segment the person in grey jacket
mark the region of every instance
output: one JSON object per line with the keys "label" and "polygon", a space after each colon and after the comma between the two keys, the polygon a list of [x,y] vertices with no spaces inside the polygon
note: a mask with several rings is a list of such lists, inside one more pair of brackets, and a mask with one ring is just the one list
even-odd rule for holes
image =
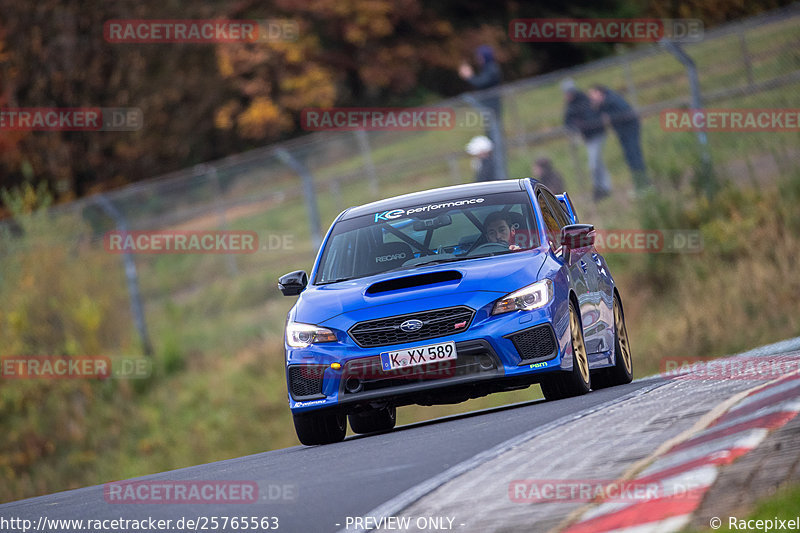
{"label": "person in grey jacket", "polygon": [[603,85],[593,85],[588,91],[588,96],[594,108],[602,114],[606,115],[621,144],[626,162],[631,171],[635,187],[639,190],[646,188],[650,183],[647,174],[641,146],[640,127],[640,121],[638,115],[629,103],[618,93]]}
{"label": "person in grey jacket", "polygon": [[601,156],[606,139],[605,127],[600,112],[593,107],[587,95],[578,89],[572,79],[568,78],[561,82],[561,87],[565,97],[566,105],[564,117],[564,123],[567,129],[580,134],[587,149],[588,163],[593,182],[593,195],[596,202],[609,195],[612,189],[610,175]]}

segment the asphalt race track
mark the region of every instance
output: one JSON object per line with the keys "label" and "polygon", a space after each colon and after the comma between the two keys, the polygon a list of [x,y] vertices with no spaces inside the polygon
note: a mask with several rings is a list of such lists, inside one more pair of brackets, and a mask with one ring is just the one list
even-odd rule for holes
{"label": "asphalt race track", "polygon": [[[121,485],[147,486],[146,502],[112,496],[112,486],[121,491],[119,484],[109,483],[0,505],[0,531],[30,530],[57,533],[72,531],[287,531],[291,532],[432,531],[563,531],[576,532],[622,531],[657,520],[659,531],[679,531],[690,519],[701,499],[687,500],[686,493],[702,498],[726,463],[758,447],[768,434],[800,414],[800,337],[705,364],[568,399],[548,402],[539,400],[403,426],[387,433],[347,438],[344,442],[322,446],[289,448],[122,481]],[[657,478],[669,497],[603,504],[594,508],[582,499],[525,500],[530,493],[516,489],[547,480],[562,482],[630,479],[639,474]],[[231,493],[212,493],[200,500],[164,501],[164,487],[189,486],[249,486],[255,493],[249,501],[231,501]],[[134,526],[109,522],[114,519],[154,521]],[[108,520],[102,527],[88,527],[87,520]],[[83,524],[58,524],[53,520],[84,520]],[[240,521],[223,529],[222,522],[235,517]],[[676,489],[690,486],[694,492],[675,494]],[[412,527],[400,527],[403,516],[411,520]]]}
{"label": "asphalt race track", "polygon": [[[367,436],[349,437],[342,443],[312,447],[299,446],[142,477],[136,480],[252,480],[257,482],[262,498],[273,498],[274,504],[109,504],[104,499],[103,486],[89,487],[0,505],[0,516],[27,519],[36,525],[42,516],[48,519],[90,519],[141,518],[168,519],[232,516],[278,516],[279,531],[302,532],[334,532],[346,527],[346,517],[361,517],[401,493],[480,453],[517,436],[606,403],[653,384],[654,380],[645,380],[614,388],[592,392],[584,396],[552,402],[537,401],[399,427],[389,433]],[[65,527],[56,531],[72,531]]]}

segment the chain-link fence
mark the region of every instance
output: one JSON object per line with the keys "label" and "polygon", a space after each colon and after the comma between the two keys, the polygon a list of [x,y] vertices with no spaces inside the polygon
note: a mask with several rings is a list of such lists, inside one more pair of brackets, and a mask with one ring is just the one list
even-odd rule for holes
{"label": "chain-link fence", "polygon": [[[180,307],[203,304],[233,314],[258,307],[278,293],[274,288],[276,274],[309,266],[326,227],[344,207],[431,187],[474,181],[475,170],[463,147],[473,136],[483,134],[488,125],[475,120],[474,100],[463,96],[434,104],[454,111],[455,123],[453,129],[425,131],[338,131],[320,132],[180,171],[58,207],[54,214],[79,214],[91,229],[91,248],[102,248],[103,237],[111,230],[244,230],[258,233],[258,250],[248,254],[156,254],[120,255],[120,270],[126,270],[134,302],[132,313],[140,316],[138,328],[160,329],[155,338],[184,319]],[[665,131],[661,111],[693,106],[689,73],[676,54],[663,45],[653,44],[578,67],[511,83],[470,95],[479,101],[496,96],[501,98],[505,164],[508,177],[530,176],[532,161],[547,157],[561,174],[576,204],[593,210],[592,189],[583,142],[563,127],[564,102],[559,82],[570,76],[581,89],[600,83],[620,93],[636,110],[640,118],[643,151],[648,173],[657,190],[694,186],[711,177],[701,169],[705,161],[717,179],[757,184],[771,180],[798,165],[797,131],[730,132],[708,133],[705,140],[692,131]],[[702,106],[717,108],[789,108],[796,106],[800,71],[800,9],[796,6],[706,32],[702,42],[681,45],[697,66]],[[609,134],[603,157],[611,173],[615,208],[624,206],[635,189],[619,143]],[[256,320],[235,331],[246,334],[260,330]],[[80,249],[69,260],[82,261]]]}

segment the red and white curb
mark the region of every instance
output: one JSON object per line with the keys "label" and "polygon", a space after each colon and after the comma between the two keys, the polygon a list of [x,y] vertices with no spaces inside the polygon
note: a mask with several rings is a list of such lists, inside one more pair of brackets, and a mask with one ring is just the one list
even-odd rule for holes
{"label": "red and white curb", "polygon": [[720,468],[757,447],[770,432],[786,424],[800,412],[800,375],[793,374],[755,390],[717,418],[705,429],[687,440],[673,446],[640,473],[631,483],[654,483],[663,488],[655,498],[630,502],[602,502],[582,515],[579,521],[569,526],[563,533],[602,533],[674,532],[681,530],[689,521],[693,512],[698,508],[705,494],[717,478]]}

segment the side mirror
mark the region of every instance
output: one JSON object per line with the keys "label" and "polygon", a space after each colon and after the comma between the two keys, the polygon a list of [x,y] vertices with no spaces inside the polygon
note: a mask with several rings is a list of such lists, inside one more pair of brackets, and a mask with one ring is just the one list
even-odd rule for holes
{"label": "side mirror", "polygon": [[300,294],[306,287],[308,283],[308,278],[306,272],[302,270],[298,270],[281,276],[278,281],[278,286],[284,296],[295,296]]}
{"label": "side mirror", "polygon": [[565,263],[571,264],[572,251],[594,246],[596,233],[594,226],[590,224],[573,224],[562,227],[561,236],[561,244]]}

